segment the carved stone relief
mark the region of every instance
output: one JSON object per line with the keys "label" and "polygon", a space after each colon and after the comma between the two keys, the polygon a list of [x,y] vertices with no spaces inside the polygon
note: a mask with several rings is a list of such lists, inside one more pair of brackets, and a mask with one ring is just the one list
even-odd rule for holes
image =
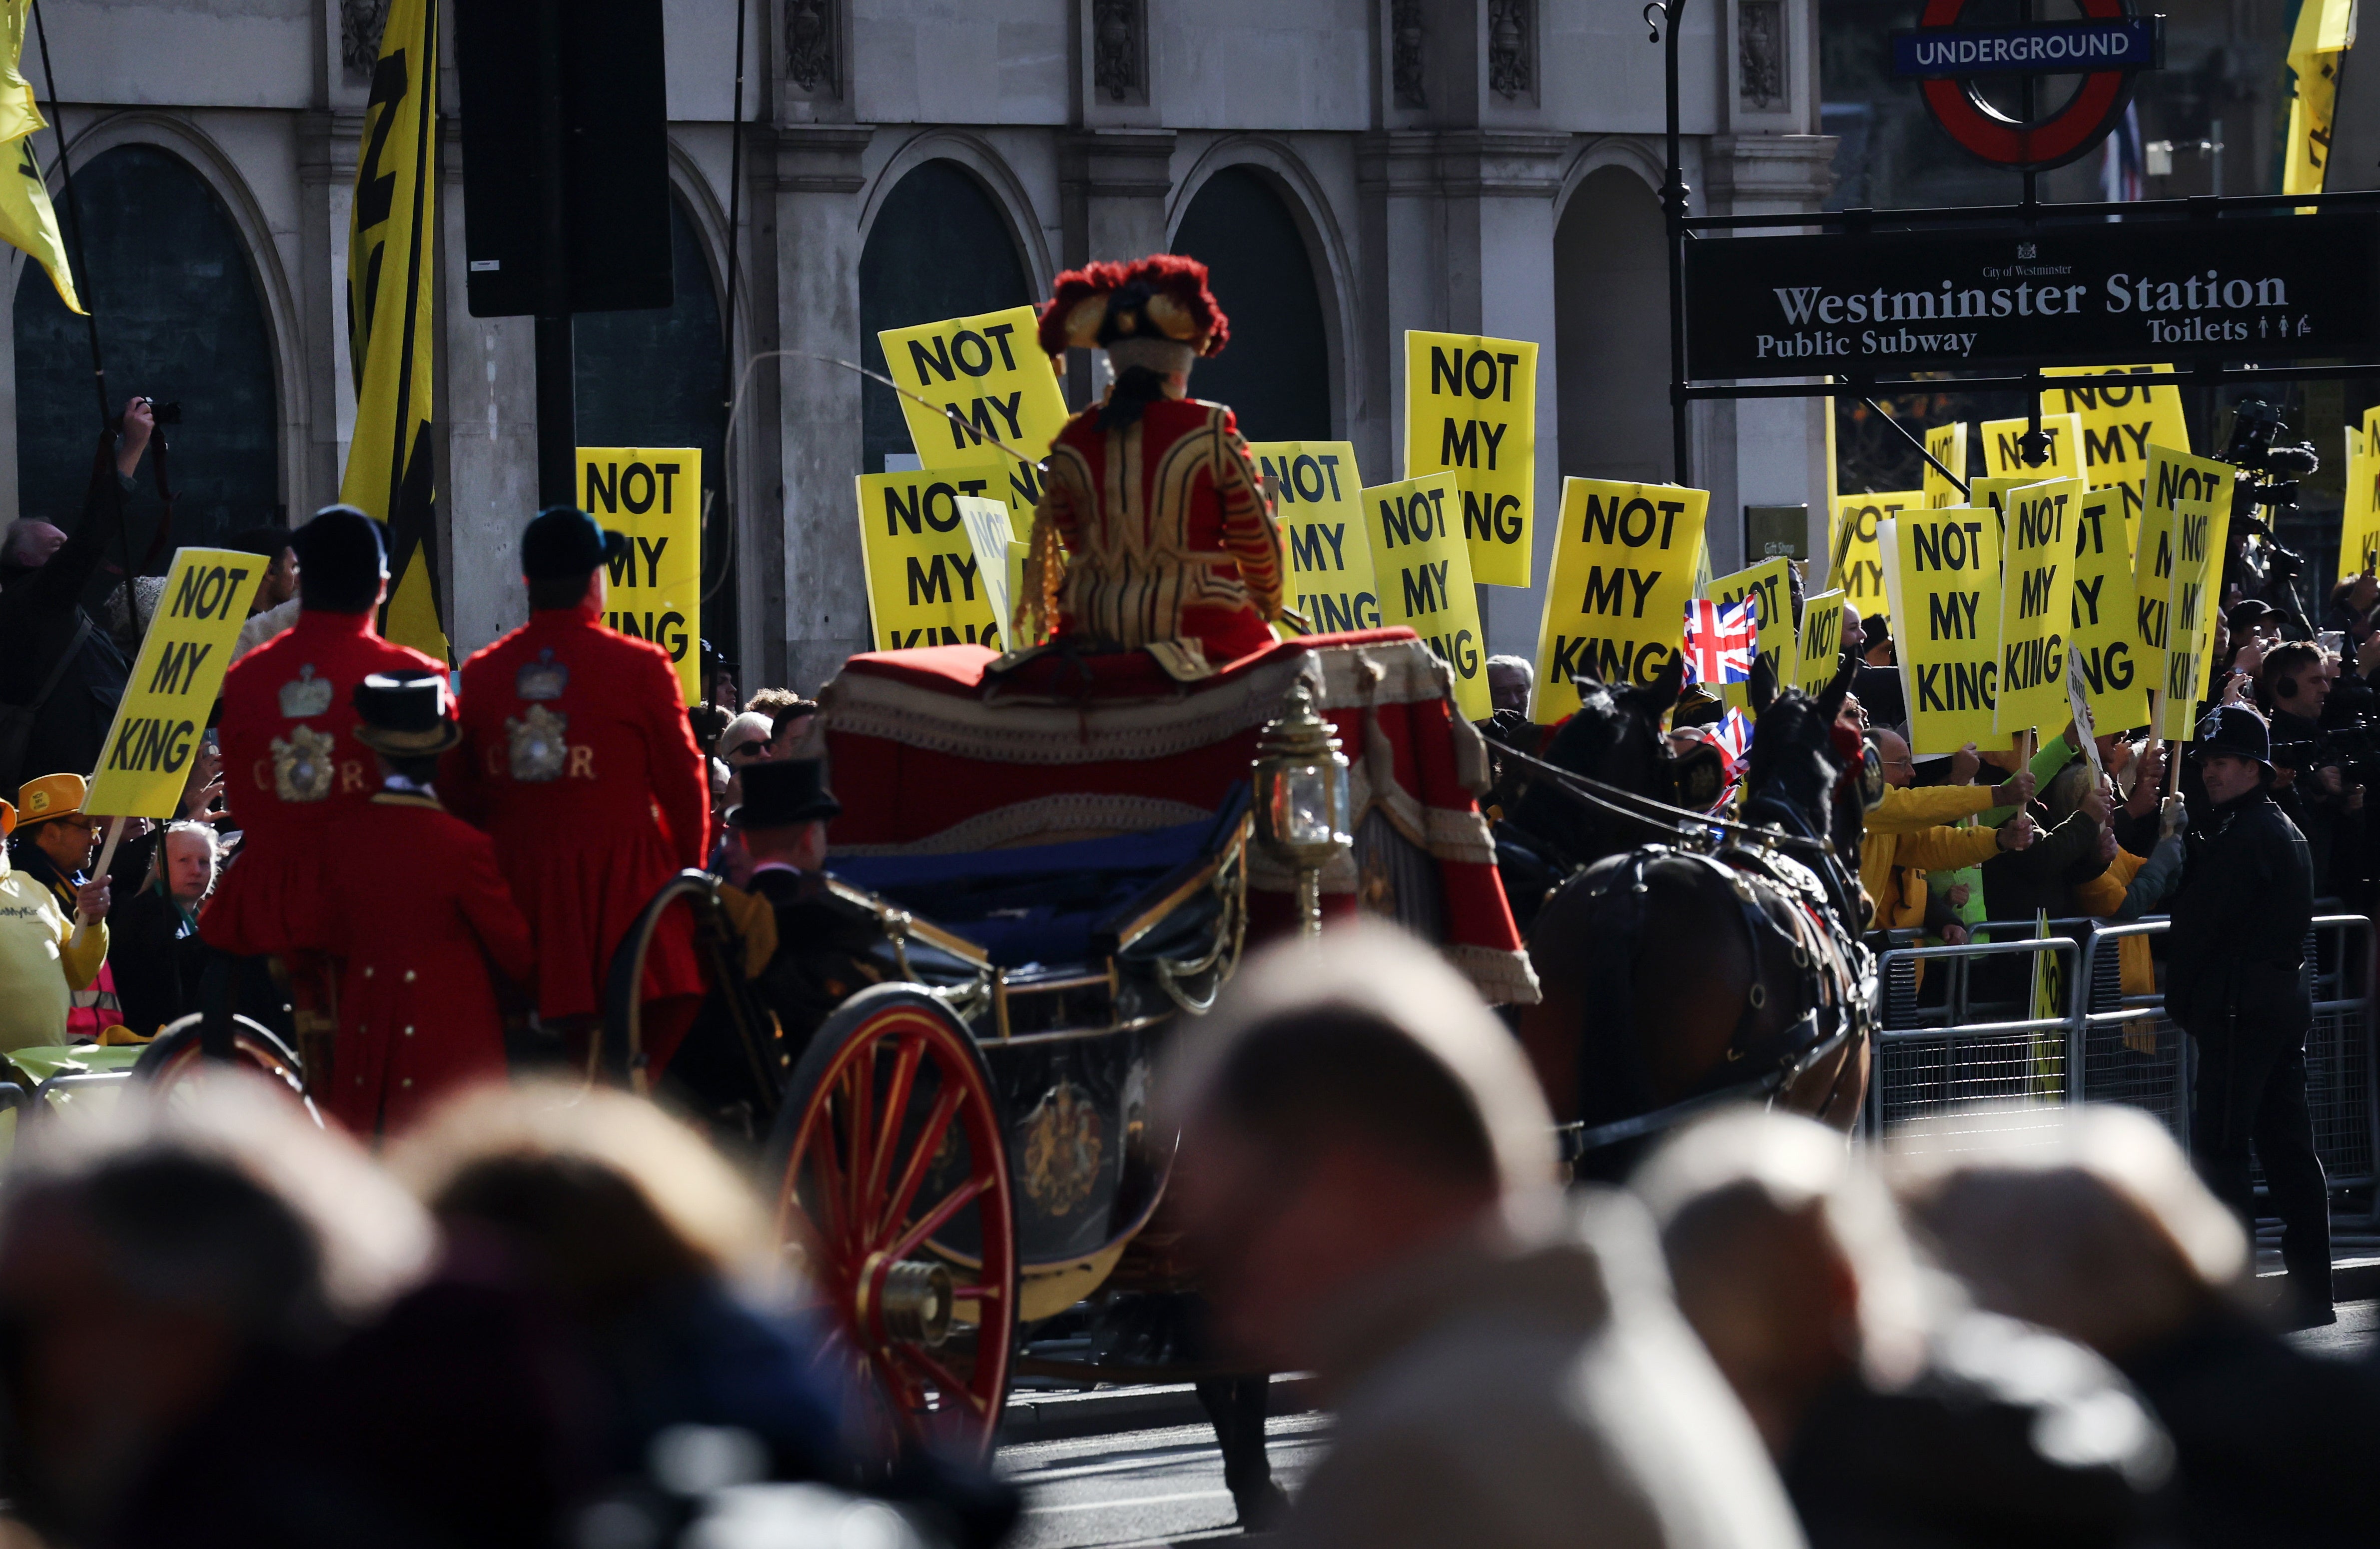
{"label": "carved stone relief", "polygon": [[836,64],[836,19],[834,0],[784,0],[785,67],[788,79],[804,92],[831,97],[839,95],[839,79]]}
{"label": "carved stone relief", "polygon": [[1534,34],[1532,8],[1535,0],[1490,0],[1488,25],[1489,82],[1491,89],[1510,102],[1532,93],[1534,78]]}
{"label": "carved stone relief", "polygon": [[1785,28],[1782,0],[1738,0],[1739,95],[1742,107],[1755,110],[1777,110],[1787,106]]}
{"label": "carved stone relief", "polygon": [[346,71],[352,76],[368,79],[373,74],[377,62],[388,8],[388,0],[340,0],[341,57]]}
{"label": "carved stone relief", "polygon": [[1419,109],[1427,107],[1423,71],[1423,46],[1425,39],[1421,0],[1392,0],[1390,14],[1392,80],[1395,104],[1400,108]]}
{"label": "carved stone relief", "polygon": [[1143,77],[1145,16],[1141,0],[1092,0],[1092,38],[1094,89],[1114,104],[1147,101]]}

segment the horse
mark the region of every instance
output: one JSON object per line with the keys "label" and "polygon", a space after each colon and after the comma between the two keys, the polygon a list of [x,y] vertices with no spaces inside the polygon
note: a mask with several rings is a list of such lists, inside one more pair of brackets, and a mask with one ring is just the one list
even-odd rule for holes
{"label": "horse", "polygon": [[1842,775],[1865,750],[1835,725],[1852,676],[1849,665],[1818,697],[1755,683],[1756,727],[1747,768],[1743,823],[1719,825],[1673,805],[1680,775],[1658,726],[1679,691],[1674,671],[1645,688],[1582,680],[1583,709],[1548,740],[1544,760],[1503,759],[1507,820],[1499,827],[1500,860],[1509,839],[1517,865],[1507,885],[1524,893],[1552,857],[1568,873],[1533,906],[1526,933],[1543,999],[1520,1012],[1516,1029],[1581,1172],[1608,1177],[1629,1165],[1647,1137],[1710,1104],[1755,1094],[1848,1132],[1865,1092],[1873,966],[1863,946],[1856,872],[1862,799]]}

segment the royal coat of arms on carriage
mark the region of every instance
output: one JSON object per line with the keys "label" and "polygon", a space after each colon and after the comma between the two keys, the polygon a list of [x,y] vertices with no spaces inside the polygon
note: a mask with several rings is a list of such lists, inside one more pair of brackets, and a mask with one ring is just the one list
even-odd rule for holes
{"label": "royal coat of arms on carriage", "polygon": [[542,703],[532,703],[522,717],[506,717],[510,777],[520,783],[547,783],[560,779],[564,774],[568,754],[566,739],[567,716],[553,712]]}
{"label": "royal coat of arms on carriage", "polygon": [[1087,1093],[1071,1081],[1062,1079],[1048,1092],[1025,1124],[1024,1180],[1026,1193],[1045,1214],[1062,1216],[1088,1198],[1099,1179],[1104,1149],[1099,1111]]}

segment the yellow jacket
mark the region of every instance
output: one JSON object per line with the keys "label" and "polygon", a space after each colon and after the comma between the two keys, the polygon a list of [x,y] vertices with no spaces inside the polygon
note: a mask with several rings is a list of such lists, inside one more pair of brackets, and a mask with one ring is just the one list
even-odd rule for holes
{"label": "yellow jacket", "polygon": [[[2121,909],[2130,886],[2147,859],[2119,848],[2107,870],[2096,877],[2069,889],[2075,914],[2107,919]],[[2118,939],[2121,992],[2128,995],[2144,995],[2155,994],[2152,949],[2147,935],[2132,935]]]}
{"label": "yellow jacket", "polygon": [[0,848],[0,1051],[65,1043],[71,992],[90,987],[105,959],[109,939],[104,921],[85,930],[79,944],[73,944],[73,919],[46,886],[10,865],[4,848]]}
{"label": "yellow jacket", "polygon": [[[1986,828],[1955,828],[1937,823],[1903,830],[1868,828],[1862,838],[1861,882],[1876,909],[1871,928],[1881,930],[1910,928],[1923,923],[1929,894],[1925,872],[1975,865],[1998,852],[1998,830]],[[1987,798],[1980,787],[1947,787]]]}
{"label": "yellow jacket", "polygon": [[1964,786],[1905,787],[1887,787],[1882,803],[1864,817],[1864,831],[1868,836],[1882,833],[1904,833],[1954,823],[1959,819],[1986,811],[1992,804],[1990,787]]}

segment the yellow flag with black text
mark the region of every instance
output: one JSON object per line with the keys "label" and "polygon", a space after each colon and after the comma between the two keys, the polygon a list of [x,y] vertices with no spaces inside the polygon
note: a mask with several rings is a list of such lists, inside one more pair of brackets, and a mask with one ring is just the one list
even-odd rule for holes
{"label": "yellow flag with black text", "polygon": [[391,0],[367,104],[350,219],[346,311],[356,403],[354,432],[341,483],[341,499],[384,523],[392,587],[382,624],[387,639],[451,660],[438,601],[432,414],[432,285],[437,258],[435,243],[437,30],[435,0]]}
{"label": "yellow flag with black text", "polygon": [[66,307],[79,314],[84,313],[61,238],[56,215],[30,136],[45,126],[30,84],[21,72],[21,56],[33,0],[0,0],[0,141],[14,177],[0,173],[0,238],[28,253],[43,267]]}
{"label": "yellow flag with black text", "polygon": [[2288,194],[2322,193],[2330,157],[2341,54],[2351,48],[2355,40],[2356,0],[2302,0],[2286,59],[2295,85],[2289,116],[2281,192]]}

